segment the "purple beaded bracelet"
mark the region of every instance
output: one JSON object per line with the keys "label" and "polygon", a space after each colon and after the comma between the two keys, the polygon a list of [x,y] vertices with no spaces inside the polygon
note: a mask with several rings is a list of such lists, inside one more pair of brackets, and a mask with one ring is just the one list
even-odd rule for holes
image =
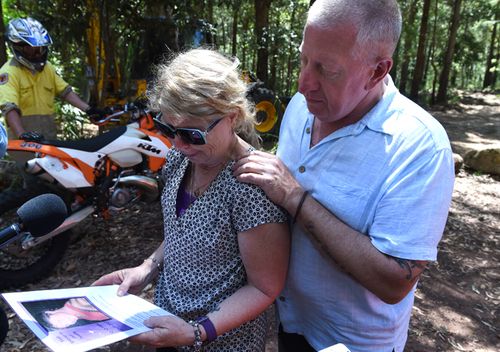
{"label": "purple beaded bracelet", "polygon": [[211,321],[207,316],[197,317],[196,322],[199,324],[203,327],[206,333],[207,338],[207,342],[211,342],[215,340],[217,337],[217,333],[215,327]]}

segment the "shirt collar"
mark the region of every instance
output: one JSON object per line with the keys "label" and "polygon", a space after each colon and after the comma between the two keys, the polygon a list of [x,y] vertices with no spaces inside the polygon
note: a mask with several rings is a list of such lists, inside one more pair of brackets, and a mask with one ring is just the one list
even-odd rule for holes
{"label": "shirt collar", "polygon": [[398,90],[395,86],[393,81],[389,74],[384,80],[384,88],[385,88],[383,96],[380,100],[358,123],[374,131],[392,135],[396,133],[395,119],[388,118],[398,111],[397,110],[395,104],[393,104],[397,96]]}

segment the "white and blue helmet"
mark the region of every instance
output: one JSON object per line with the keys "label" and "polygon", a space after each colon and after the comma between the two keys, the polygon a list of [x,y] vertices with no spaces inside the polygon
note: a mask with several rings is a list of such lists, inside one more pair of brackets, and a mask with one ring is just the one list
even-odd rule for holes
{"label": "white and blue helmet", "polygon": [[17,18],[10,21],[7,28],[6,35],[9,46],[16,60],[28,68],[32,70],[42,71],[46,63],[48,54],[48,46],[52,45],[52,40],[46,29],[42,25],[40,22],[32,18],[28,17],[29,18]]}

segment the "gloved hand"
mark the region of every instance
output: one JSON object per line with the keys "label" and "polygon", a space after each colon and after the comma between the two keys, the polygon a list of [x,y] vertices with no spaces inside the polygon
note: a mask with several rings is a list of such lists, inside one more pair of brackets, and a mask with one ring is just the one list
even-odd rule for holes
{"label": "gloved hand", "polygon": [[41,134],[35,131],[29,131],[21,134],[18,138],[26,141],[41,142],[43,139],[44,141],[44,136]]}
{"label": "gloved hand", "polygon": [[91,122],[95,122],[101,120],[111,113],[111,110],[108,108],[102,109],[97,107],[91,106],[90,106],[85,112],[91,121]]}

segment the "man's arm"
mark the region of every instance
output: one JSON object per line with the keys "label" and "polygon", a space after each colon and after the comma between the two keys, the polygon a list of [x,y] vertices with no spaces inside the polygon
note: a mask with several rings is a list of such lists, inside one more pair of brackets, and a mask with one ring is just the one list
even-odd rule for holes
{"label": "man's arm", "polygon": [[[427,265],[427,261],[408,260],[389,256],[379,251],[371,242],[369,237],[353,229],[341,221],[312,197],[308,195],[304,201],[297,217],[297,223],[302,226],[322,251],[328,255],[343,270],[353,277],[363,286],[385,302],[389,304],[395,304],[402,300],[412,288]],[[289,207],[293,207],[293,203]]]}
{"label": "man's arm", "polygon": [[6,116],[7,123],[9,127],[16,137],[20,136],[22,133],[26,132],[21,122],[21,116],[18,110],[16,109],[11,109],[11,110],[7,112],[5,118]]}
{"label": "man's arm", "polygon": [[90,107],[89,104],[82,100],[75,92],[71,91],[63,97],[63,99],[72,105],[84,112]]}
{"label": "man's arm", "polygon": [[[393,305],[403,299],[412,288],[426,266],[427,261],[415,261],[391,257],[382,253],[372,245],[369,237],[353,229],[341,221],[312,197],[308,195],[304,200],[296,218],[298,224],[304,228],[320,249],[363,286],[385,302]],[[262,188],[270,199],[287,210],[291,216],[295,217],[299,203],[304,191],[300,185],[285,166],[276,156],[263,152],[255,151],[236,162],[234,169],[235,176],[241,181],[255,184]]]}

